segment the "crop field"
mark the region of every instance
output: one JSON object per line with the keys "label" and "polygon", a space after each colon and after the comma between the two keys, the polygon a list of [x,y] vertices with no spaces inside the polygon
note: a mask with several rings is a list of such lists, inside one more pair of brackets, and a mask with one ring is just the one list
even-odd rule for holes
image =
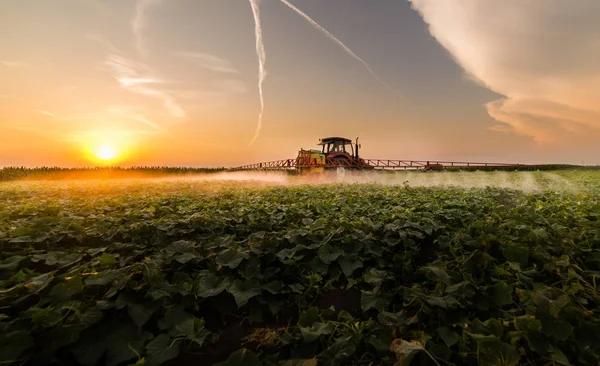
{"label": "crop field", "polygon": [[24,365],[466,365],[599,365],[600,355],[600,171],[397,173],[365,176],[353,175],[307,184],[298,178],[275,174],[213,173],[209,178],[179,178],[5,182],[0,185],[0,364]]}

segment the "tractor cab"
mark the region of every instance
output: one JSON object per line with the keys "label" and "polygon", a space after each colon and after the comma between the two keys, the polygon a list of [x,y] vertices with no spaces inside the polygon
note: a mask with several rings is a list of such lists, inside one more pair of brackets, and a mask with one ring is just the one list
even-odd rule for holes
{"label": "tractor cab", "polygon": [[341,157],[343,156],[350,160],[357,159],[358,157],[358,144],[353,144],[351,140],[346,138],[338,137],[328,137],[320,139],[319,145],[323,146],[322,147],[322,152],[326,157],[330,158]]}

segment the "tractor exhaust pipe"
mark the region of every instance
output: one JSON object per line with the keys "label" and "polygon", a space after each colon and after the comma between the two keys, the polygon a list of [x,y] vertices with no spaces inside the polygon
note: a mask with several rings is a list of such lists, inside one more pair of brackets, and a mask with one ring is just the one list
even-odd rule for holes
{"label": "tractor exhaust pipe", "polygon": [[357,136],[355,144],[355,158],[358,163],[359,155],[359,148],[358,139],[359,139]]}

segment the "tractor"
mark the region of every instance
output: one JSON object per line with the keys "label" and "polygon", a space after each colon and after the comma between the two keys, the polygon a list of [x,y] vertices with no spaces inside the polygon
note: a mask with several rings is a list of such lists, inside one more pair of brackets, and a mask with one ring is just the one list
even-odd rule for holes
{"label": "tractor", "polygon": [[327,137],[319,140],[319,145],[322,146],[321,150],[300,150],[296,162],[296,168],[299,174],[310,173],[320,173],[326,170],[341,170],[350,169],[354,170],[358,169],[362,170],[375,168],[365,162],[365,160],[359,157],[359,151],[360,145],[357,138],[355,144],[349,139],[341,137]]}

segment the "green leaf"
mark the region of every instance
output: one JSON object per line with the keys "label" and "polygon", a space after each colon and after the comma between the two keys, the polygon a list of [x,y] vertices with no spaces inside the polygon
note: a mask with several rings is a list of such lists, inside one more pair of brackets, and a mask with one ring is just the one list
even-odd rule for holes
{"label": "green leaf", "polygon": [[529,248],[525,246],[514,244],[509,244],[503,247],[503,254],[506,260],[518,263],[525,267],[528,265],[529,253]]}
{"label": "green leaf", "polygon": [[536,319],[532,316],[525,315],[523,316],[515,317],[514,323],[517,330],[525,332],[541,332],[542,328],[542,324],[541,321]]}
{"label": "green leaf", "polygon": [[83,290],[83,284],[82,280],[80,276],[74,276],[74,277],[61,283],[56,284],[52,289],[49,295],[50,297],[54,298],[56,302],[65,301],[70,300],[73,296],[82,292]]}
{"label": "green leaf", "polygon": [[329,244],[325,244],[320,246],[317,252],[319,258],[323,263],[328,264],[334,261],[340,257],[344,255],[344,250],[340,247],[335,247]]}
{"label": "green leaf", "polygon": [[257,280],[254,279],[246,281],[237,280],[228,288],[228,292],[234,296],[237,305],[239,309],[246,304],[251,298],[261,294],[262,292],[260,283]]}
{"label": "green leaf", "polygon": [[547,318],[545,317],[541,319],[542,329],[544,335],[555,338],[559,341],[564,341],[568,339],[573,333],[574,329],[572,325],[564,318]]}
{"label": "green leaf", "polygon": [[310,327],[316,322],[317,322],[321,321],[321,317],[320,315],[319,308],[313,306],[304,311],[300,313],[299,319],[297,323],[300,327]]}
{"label": "green leaf", "polygon": [[424,298],[428,304],[446,309],[458,308],[462,305],[460,303],[455,297],[451,296],[438,297],[434,296],[428,296]]}
{"label": "green leaf", "polygon": [[564,353],[559,349],[558,348],[554,348],[553,352],[551,354],[551,359],[559,364],[569,366],[570,364],[569,360],[568,359]]}
{"label": "green leaf", "polygon": [[232,353],[225,362],[215,364],[215,366],[262,366],[263,364],[255,353],[245,348],[242,348]]}
{"label": "green leaf", "polygon": [[283,282],[279,281],[273,281],[263,285],[263,289],[271,293],[272,294],[278,294],[284,286]]}
{"label": "green leaf", "polygon": [[310,226],[309,230],[312,231],[316,231],[325,228],[325,225],[327,221],[325,218],[321,217],[322,218],[319,218],[310,224]]}
{"label": "green leaf", "polygon": [[309,343],[314,341],[318,339],[322,335],[326,335],[332,333],[334,329],[333,325],[329,324],[322,323],[316,322],[309,327],[311,328],[305,327],[301,327],[300,329],[304,342]]}
{"label": "green leaf", "polygon": [[378,295],[377,293],[365,291],[361,291],[361,308],[364,313],[370,309],[375,309],[379,311],[385,311],[389,304],[390,303],[389,299],[383,297]]}
{"label": "green leaf", "polygon": [[217,264],[234,269],[238,267],[243,260],[249,258],[249,254],[245,252],[241,252],[233,248],[229,248],[219,254],[216,258]]}
{"label": "green leaf", "polygon": [[404,310],[399,311],[401,312],[396,313],[392,313],[383,311],[378,314],[377,320],[382,324],[388,326],[392,326],[409,325],[413,323],[417,317],[411,317],[406,314]]}
{"label": "green leaf", "polygon": [[460,338],[459,334],[453,331],[449,328],[445,326],[443,326],[437,329],[440,336],[444,342],[448,347],[451,347],[457,343],[460,339]]}
{"label": "green leaf", "polygon": [[363,260],[358,257],[354,255],[348,255],[341,257],[337,260],[343,272],[346,277],[350,277],[355,270],[363,267]]}
{"label": "green leaf", "polygon": [[18,360],[25,351],[34,345],[34,340],[31,334],[31,332],[23,330],[17,330],[4,333],[0,331],[0,363],[12,364],[8,362]]}
{"label": "green leaf", "polygon": [[104,252],[99,259],[99,262],[101,265],[112,266],[116,264],[116,259],[114,255]]}
{"label": "green leaf", "polygon": [[213,274],[203,275],[198,281],[197,288],[197,295],[203,298],[207,298],[219,295],[223,291],[230,286],[230,282],[229,278],[219,277]]}
{"label": "green leaf", "polygon": [[392,274],[385,271],[378,270],[374,268],[373,268],[365,274],[365,282],[371,284],[376,287],[382,284],[384,280],[389,280],[394,279],[393,275]]}
{"label": "green leaf", "polygon": [[16,271],[19,267],[19,265],[26,257],[24,256],[16,255],[7,258],[1,261],[0,262],[0,271],[8,271],[12,272]]}
{"label": "green leaf", "polygon": [[490,296],[493,301],[499,306],[509,305],[513,303],[513,299],[512,294],[513,290],[511,286],[504,282],[500,281],[495,284],[491,289],[491,293]]}
{"label": "green leaf", "polygon": [[348,336],[349,337],[342,337],[337,339],[332,345],[327,348],[317,356],[317,365],[342,365],[347,363],[347,362],[352,356],[356,351],[356,346],[352,340],[352,337]]}
{"label": "green leaf", "polygon": [[480,365],[491,366],[515,366],[519,364],[520,358],[519,352],[511,345],[500,341],[496,341],[492,342],[485,342],[478,345],[478,350]]}
{"label": "green leaf", "polygon": [[439,267],[433,266],[424,266],[419,269],[419,272],[424,272],[426,277],[430,280],[436,282],[442,282],[448,285],[452,284],[452,279],[444,269]]}
{"label": "green leaf", "polygon": [[180,350],[180,346],[178,342],[173,342],[169,336],[165,334],[160,334],[145,346],[148,361],[147,365],[160,365],[169,360],[176,358],[179,354]]}
{"label": "green leaf", "polygon": [[194,259],[197,258],[197,255],[193,253],[189,252],[184,253],[180,254],[174,256],[174,259],[178,262],[182,264],[185,264]]}

